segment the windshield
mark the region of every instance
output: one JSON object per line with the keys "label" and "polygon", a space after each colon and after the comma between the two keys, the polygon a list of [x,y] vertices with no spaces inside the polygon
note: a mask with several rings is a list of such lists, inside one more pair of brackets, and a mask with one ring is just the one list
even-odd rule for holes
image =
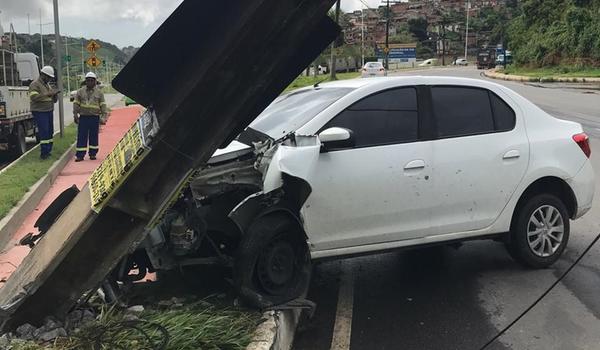
{"label": "windshield", "polygon": [[248,127],[268,136],[273,139],[278,139],[298,129],[332,104],[353,90],[352,88],[314,88],[316,89],[303,90],[289,93],[281,96],[269,105]]}
{"label": "windshield", "polygon": [[368,68],[379,68],[383,66],[381,63],[369,63],[365,66]]}

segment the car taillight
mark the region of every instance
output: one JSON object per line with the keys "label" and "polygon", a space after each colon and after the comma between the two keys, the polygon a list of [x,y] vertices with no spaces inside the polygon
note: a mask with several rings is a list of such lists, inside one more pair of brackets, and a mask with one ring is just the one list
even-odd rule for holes
{"label": "car taillight", "polygon": [[589,158],[591,154],[591,148],[589,142],[589,138],[586,133],[581,133],[573,136],[573,139],[578,145],[587,157]]}
{"label": "car taillight", "polygon": [[365,68],[363,68],[362,71],[365,72],[368,70]]}

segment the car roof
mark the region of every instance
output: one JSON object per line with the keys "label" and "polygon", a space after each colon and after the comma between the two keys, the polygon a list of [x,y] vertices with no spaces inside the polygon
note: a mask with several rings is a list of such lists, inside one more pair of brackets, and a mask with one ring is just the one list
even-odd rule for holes
{"label": "car roof", "polygon": [[501,87],[501,85],[483,80],[478,79],[442,76],[403,76],[401,77],[385,77],[359,78],[323,83],[318,86],[321,88],[349,88],[356,89],[379,86],[383,88],[390,86],[399,85],[462,85],[478,87]]}

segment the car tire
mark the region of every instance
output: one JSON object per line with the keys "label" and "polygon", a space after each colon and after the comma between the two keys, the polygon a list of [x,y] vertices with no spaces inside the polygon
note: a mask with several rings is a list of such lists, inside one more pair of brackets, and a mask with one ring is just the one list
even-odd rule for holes
{"label": "car tire", "polygon": [[527,267],[539,269],[548,267],[558,260],[568,243],[570,228],[569,216],[565,205],[559,198],[550,194],[541,194],[529,198],[516,214],[511,233],[510,242],[506,244],[508,251],[515,260]]}
{"label": "car tire", "polygon": [[17,158],[24,154],[27,150],[27,145],[26,140],[25,131],[22,125],[16,125],[16,129],[14,130],[14,134],[10,137],[12,138],[11,143],[13,144],[12,153],[13,157]]}
{"label": "car tire", "polygon": [[310,257],[304,233],[299,224],[284,214],[272,214],[260,218],[251,225],[240,242],[234,263],[234,284],[237,292],[244,302],[251,306],[263,309],[284,303],[298,298],[305,294],[309,286],[311,271]]}

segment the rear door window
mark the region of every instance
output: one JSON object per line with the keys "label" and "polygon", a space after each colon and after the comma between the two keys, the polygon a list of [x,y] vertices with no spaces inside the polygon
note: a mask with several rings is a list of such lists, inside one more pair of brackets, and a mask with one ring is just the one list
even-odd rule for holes
{"label": "rear door window", "polygon": [[433,113],[434,113],[438,136],[440,138],[457,137],[512,130],[515,124],[515,113],[503,100],[487,89],[453,86],[436,86],[431,88]]}

